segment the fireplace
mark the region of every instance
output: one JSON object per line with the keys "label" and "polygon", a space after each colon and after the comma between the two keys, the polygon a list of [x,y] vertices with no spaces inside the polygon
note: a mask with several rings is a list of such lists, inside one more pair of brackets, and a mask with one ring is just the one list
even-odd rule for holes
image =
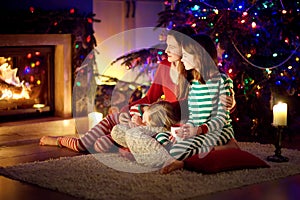
{"label": "fireplace", "polygon": [[71,34],[10,34],[8,35],[0,35],[0,118],[9,120],[20,119],[26,119],[31,117],[54,116],[68,118],[72,116],[72,107],[71,103],[72,93],[72,75],[71,52]]}

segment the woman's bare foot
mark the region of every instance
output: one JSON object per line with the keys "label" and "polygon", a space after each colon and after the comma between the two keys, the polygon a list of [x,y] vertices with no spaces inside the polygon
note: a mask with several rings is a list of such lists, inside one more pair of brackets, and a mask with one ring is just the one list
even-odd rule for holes
{"label": "woman's bare foot", "polygon": [[170,164],[166,166],[163,167],[160,171],[161,174],[167,174],[171,172],[176,170],[183,169],[184,165],[184,162],[182,161],[176,160],[174,161]]}
{"label": "woman's bare foot", "polygon": [[58,146],[58,142],[57,141],[58,137],[52,136],[43,136],[40,140],[39,144],[42,146],[47,146],[45,145],[52,146]]}
{"label": "woman's bare foot", "polygon": [[131,161],[135,161],[135,159],[131,152],[130,152],[128,148],[119,148],[119,151],[120,155],[126,158]]}
{"label": "woman's bare foot", "polygon": [[219,146],[215,146],[214,149],[215,150],[220,150],[233,148],[238,149],[240,149],[236,140],[232,138],[227,144]]}

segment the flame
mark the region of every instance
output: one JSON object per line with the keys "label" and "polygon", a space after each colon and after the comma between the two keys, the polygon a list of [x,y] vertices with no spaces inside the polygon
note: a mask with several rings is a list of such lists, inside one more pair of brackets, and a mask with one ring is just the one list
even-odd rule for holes
{"label": "flame", "polygon": [[18,87],[21,87],[21,83],[20,82],[19,77],[16,76],[18,68],[17,70],[17,68],[13,69],[11,69],[11,66],[7,63],[5,63],[0,66],[0,74],[1,72],[0,78],[7,83]]}
{"label": "flame", "polygon": [[[2,95],[0,96],[0,100],[3,99],[22,99],[20,98],[30,99],[30,87],[27,87],[24,83],[24,81],[21,82],[18,76],[17,75],[17,68],[13,69],[11,67],[6,61],[5,63],[1,64],[0,69],[0,79],[9,85],[11,85],[12,86],[1,90]],[[16,93],[11,89],[10,88],[14,86],[17,87],[22,87],[22,89],[20,93]],[[5,61],[7,60],[2,57],[1,57],[0,61]]]}

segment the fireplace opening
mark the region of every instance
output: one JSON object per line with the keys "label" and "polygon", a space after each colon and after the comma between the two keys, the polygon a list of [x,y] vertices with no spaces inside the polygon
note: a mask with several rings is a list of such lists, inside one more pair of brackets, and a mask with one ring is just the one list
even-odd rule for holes
{"label": "fireplace opening", "polygon": [[54,46],[14,46],[10,47],[6,46],[7,47],[0,47],[0,111],[1,121],[6,121],[24,119],[45,116],[49,116],[53,115],[54,111]]}

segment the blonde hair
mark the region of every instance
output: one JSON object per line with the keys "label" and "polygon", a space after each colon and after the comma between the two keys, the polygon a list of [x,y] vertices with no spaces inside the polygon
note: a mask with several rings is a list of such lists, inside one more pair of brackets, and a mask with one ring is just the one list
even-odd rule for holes
{"label": "blonde hair", "polygon": [[171,103],[166,101],[159,101],[150,105],[147,111],[148,113],[150,123],[149,125],[153,127],[164,127],[167,129],[165,130],[170,130],[172,125],[176,124],[179,120],[174,111],[174,109]]}
{"label": "blonde hair", "polygon": [[188,74],[186,70],[185,69],[184,64],[180,61],[179,61],[176,67],[179,74],[178,79],[178,83],[175,89],[175,92],[177,99],[178,100],[186,98],[188,94],[189,82],[187,79],[187,74]]}

